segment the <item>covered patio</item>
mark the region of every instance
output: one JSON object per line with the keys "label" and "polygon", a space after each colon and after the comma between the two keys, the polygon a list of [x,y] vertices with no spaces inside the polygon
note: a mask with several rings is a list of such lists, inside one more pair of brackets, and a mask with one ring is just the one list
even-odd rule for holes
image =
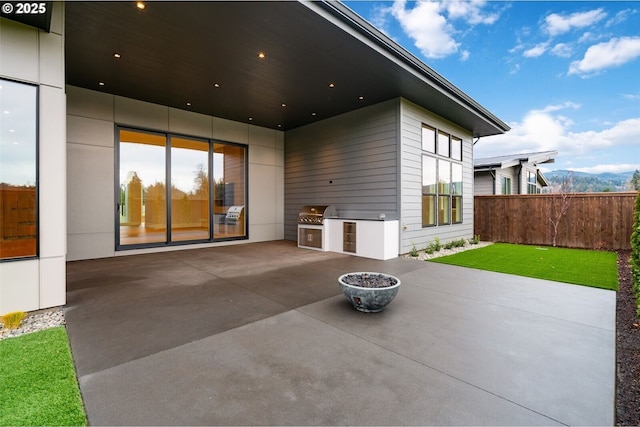
{"label": "covered patio", "polygon": [[[615,292],[399,258],[383,261],[297,248],[294,242],[277,241],[72,262],[67,264],[67,327],[89,421],[93,425],[603,425],[614,423],[615,353]],[[401,278],[401,290],[392,304],[379,314],[357,313],[340,293],[336,277],[351,271],[381,271]]]}

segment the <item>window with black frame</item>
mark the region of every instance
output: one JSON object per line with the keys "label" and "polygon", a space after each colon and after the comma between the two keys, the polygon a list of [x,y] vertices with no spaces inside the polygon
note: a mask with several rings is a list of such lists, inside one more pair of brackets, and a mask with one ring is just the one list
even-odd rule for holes
{"label": "window with black frame", "polygon": [[462,140],[436,128],[423,124],[421,146],[423,151],[422,158],[422,226],[426,227],[462,223],[463,174],[462,159]]}
{"label": "window with black frame", "polygon": [[36,86],[3,79],[0,79],[0,260],[34,257],[38,256],[38,244],[37,145],[38,90]]}
{"label": "window with black frame", "polygon": [[246,202],[246,146],[183,136],[119,128],[117,201],[118,207],[118,248],[151,246],[243,238],[247,237],[244,209]]}

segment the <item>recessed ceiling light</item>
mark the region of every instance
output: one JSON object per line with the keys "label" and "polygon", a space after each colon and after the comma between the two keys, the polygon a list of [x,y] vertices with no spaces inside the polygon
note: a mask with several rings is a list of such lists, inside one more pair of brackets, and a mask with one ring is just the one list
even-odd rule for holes
{"label": "recessed ceiling light", "polygon": [[286,107],[286,103],[282,103],[281,105],[282,107]]}
{"label": "recessed ceiling light", "polygon": [[334,88],[335,86],[335,84],[333,83],[329,83],[329,85],[327,85],[331,88]]}
{"label": "recessed ceiling light", "polygon": [[15,133],[15,129],[9,129],[9,133]]}
{"label": "recessed ceiling light", "polygon": [[359,96],[358,99],[360,100],[364,100],[364,96]]}
{"label": "recessed ceiling light", "polygon": [[121,58],[121,54],[116,52],[116,53],[113,54],[114,58]]}
{"label": "recessed ceiling light", "polygon": [[282,124],[278,124],[277,126],[278,128],[282,128]]}
{"label": "recessed ceiling light", "polygon": [[316,112],[312,112],[311,114],[312,116],[316,116],[318,114]]}
{"label": "recessed ceiling light", "polygon": [[191,106],[192,105],[191,102],[187,102],[186,104],[187,106]]}
{"label": "recessed ceiling light", "polygon": [[214,87],[217,88],[221,87],[220,86],[220,84],[218,83],[214,83]]}
{"label": "recessed ceiling light", "polygon": [[102,82],[97,83],[100,85],[98,86],[105,86],[105,84],[106,83]]}
{"label": "recessed ceiling light", "polygon": [[5,110],[4,109],[3,114],[8,114],[6,115],[10,114],[10,111],[9,110]]}
{"label": "recessed ceiling light", "polygon": [[144,10],[146,8],[146,4],[145,3],[141,1],[137,1],[136,3],[136,7],[140,10]]}
{"label": "recessed ceiling light", "polygon": [[259,52],[258,54],[258,58],[262,59],[266,58],[266,54],[263,52]]}
{"label": "recessed ceiling light", "polygon": [[251,121],[254,119],[251,117],[249,117],[248,120]]}

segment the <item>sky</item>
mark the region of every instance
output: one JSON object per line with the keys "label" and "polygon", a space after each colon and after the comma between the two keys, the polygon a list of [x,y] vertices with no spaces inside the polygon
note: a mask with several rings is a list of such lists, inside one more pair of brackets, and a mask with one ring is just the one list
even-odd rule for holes
{"label": "sky", "polygon": [[510,126],[511,130],[503,135],[480,138],[474,147],[474,158],[553,150],[559,151],[554,164],[539,165],[542,172],[563,169],[592,173],[633,171],[640,168],[640,1],[418,1],[343,1],[346,5],[417,57]]}

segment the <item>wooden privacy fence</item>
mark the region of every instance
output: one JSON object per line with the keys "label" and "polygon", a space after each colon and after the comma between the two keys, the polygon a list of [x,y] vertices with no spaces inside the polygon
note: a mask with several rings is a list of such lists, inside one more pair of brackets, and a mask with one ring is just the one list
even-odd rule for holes
{"label": "wooden privacy fence", "polygon": [[[626,250],[631,249],[630,240],[633,224],[633,215],[636,192],[621,192],[619,193],[574,193],[570,195],[571,201],[566,213],[559,222],[556,244],[562,247],[594,249]],[[550,220],[562,203],[561,194],[539,194],[535,195],[508,195],[474,196],[474,234],[486,241],[552,246],[553,228]]]}

